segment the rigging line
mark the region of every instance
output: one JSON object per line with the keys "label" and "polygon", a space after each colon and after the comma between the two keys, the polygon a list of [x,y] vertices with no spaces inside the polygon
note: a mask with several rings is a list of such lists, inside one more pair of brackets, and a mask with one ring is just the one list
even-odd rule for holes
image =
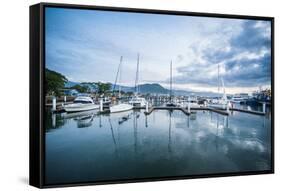
{"label": "rigging line", "polygon": [[120,62],[118,67],[117,74],[115,80],[114,86],[113,89],[113,93],[116,87],[117,82],[120,71],[120,66],[122,62],[122,55],[120,58]]}

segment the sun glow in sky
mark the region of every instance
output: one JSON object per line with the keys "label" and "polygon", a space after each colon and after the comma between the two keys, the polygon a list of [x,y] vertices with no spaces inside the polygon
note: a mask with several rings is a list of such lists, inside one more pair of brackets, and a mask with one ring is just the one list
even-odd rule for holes
{"label": "sun glow in sky", "polygon": [[140,83],[158,83],[168,88],[170,73],[170,62],[173,61],[173,85],[176,89],[199,91],[217,91],[218,81],[218,64],[220,68],[220,74],[224,81],[227,93],[251,92],[261,87],[270,87],[271,79],[271,21],[265,21],[200,17],[132,13],[55,8],[46,8],[46,67],[63,74],[71,81],[80,82],[87,82],[100,81],[114,83],[120,58],[123,55],[122,84],[133,86],[136,72],[137,54],[140,53]]}

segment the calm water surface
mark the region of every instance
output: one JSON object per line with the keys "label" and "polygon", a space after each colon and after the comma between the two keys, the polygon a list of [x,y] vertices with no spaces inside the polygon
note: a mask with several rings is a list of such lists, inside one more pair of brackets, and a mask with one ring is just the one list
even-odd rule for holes
{"label": "calm water surface", "polygon": [[146,117],[142,111],[134,111],[104,115],[98,115],[94,112],[90,112],[53,115],[47,112],[46,129],[46,183],[48,184],[125,179],[190,175],[215,173],[252,171],[261,170],[269,170],[271,165],[271,122],[269,117],[259,116],[237,112],[233,112],[229,117],[211,112],[200,111],[189,116],[189,117],[180,111],[156,110]]}

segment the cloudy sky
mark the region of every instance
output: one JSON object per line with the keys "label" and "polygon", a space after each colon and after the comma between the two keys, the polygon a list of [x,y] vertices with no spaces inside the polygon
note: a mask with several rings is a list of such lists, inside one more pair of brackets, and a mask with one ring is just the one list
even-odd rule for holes
{"label": "cloudy sky", "polygon": [[201,91],[218,91],[218,65],[227,93],[251,92],[261,87],[270,87],[271,75],[271,30],[269,21],[264,21],[199,17],[132,13],[110,12],[88,10],[68,9],[46,8],[46,67],[61,73],[66,76],[69,80],[78,82],[93,81],[114,82],[121,55],[123,57],[121,84],[133,86],[136,72],[137,54],[140,53],[140,83],[159,83],[167,88],[169,83],[170,62],[173,61],[173,86],[177,89]]}

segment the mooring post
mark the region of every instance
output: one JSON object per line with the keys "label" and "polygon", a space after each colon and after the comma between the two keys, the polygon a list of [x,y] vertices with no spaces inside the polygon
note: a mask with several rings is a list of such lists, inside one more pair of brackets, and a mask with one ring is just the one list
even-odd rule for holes
{"label": "mooring post", "polygon": [[56,98],[57,97],[53,96],[52,101],[52,111],[56,111]]}
{"label": "mooring post", "polygon": [[103,99],[101,99],[100,102],[100,110],[102,113],[103,109]]}
{"label": "mooring post", "polygon": [[263,113],[266,113],[266,105],[264,101],[263,104]]}
{"label": "mooring post", "polygon": [[56,114],[54,112],[52,115],[52,127],[55,128],[56,126]]}
{"label": "mooring post", "polygon": [[190,102],[188,102],[188,113],[192,113],[190,111]]}
{"label": "mooring post", "polygon": [[148,102],[146,102],[146,113],[148,113]]}

